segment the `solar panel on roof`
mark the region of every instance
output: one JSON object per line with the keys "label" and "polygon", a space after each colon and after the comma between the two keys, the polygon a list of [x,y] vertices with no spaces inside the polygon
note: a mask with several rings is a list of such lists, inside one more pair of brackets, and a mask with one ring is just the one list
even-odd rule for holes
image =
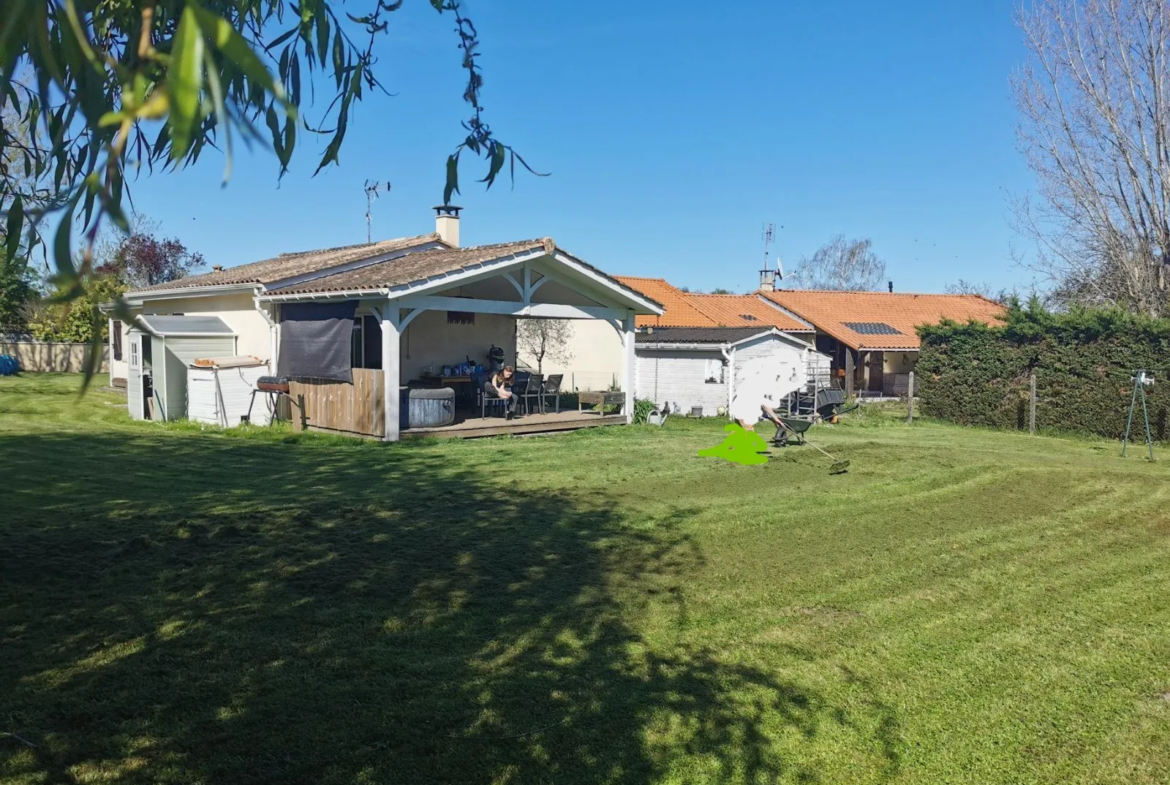
{"label": "solar panel on roof", "polygon": [[859,334],[866,335],[898,335],[903,334],[899,330],[885,323],[879,322],[844,322],[844,325],[849,329]]}

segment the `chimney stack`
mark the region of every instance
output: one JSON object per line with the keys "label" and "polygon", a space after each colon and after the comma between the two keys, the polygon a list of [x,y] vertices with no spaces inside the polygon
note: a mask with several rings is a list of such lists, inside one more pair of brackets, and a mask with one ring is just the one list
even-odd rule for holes
{"label": "chimney stack", "polygon": [[436,232],[442,241],[453,247],[459,247],[460,241],[460,222],[459,213],[463,208],[452,205],[443,205],[432,208],[436,211]]}
{"label": "chimney stack", "polygon": [[219,273],[223,272],[224,269],[222,265],[214,265],[212,268],[213,273]]}
{"label": "chimney stack", "polygon": [[775,283],[777,271],[769,268],[765,261],[765,266],[760,272],[760,276],[759,291],[766,292],[770,292],[775,291]]}
{"label": "chimney stack", "polygon": [[894,293],[894,285],[892,281],[892,280],[888,282],[888,287],[889,293]]}

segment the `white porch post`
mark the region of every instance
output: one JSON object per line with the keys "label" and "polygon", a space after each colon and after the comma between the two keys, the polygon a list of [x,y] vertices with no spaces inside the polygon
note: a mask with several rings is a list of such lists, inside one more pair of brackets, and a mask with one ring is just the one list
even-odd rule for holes
{"label": "white porch post", "polygon": [[[109,386],[113,389],[115,375],[114,366],[115,358],[114,345],[115,341],[114,328],[115,321],[112,317],[108,317],[108,335],[107,350],[109,373]],[[119,322],[119,330],[122,328]]]}
{"label": "white porch post", "polygon": [[397,302],[391,302],[381,308],[382,364],[384,376],[384,441],[399,441],[400,435],[399,423],[400,419],[400,323],[399,306]]}
{"label": "white porch post", "polygon": [[636,390],[636,362],[635,329],[635,317],[633,311],[627,311],[624,323],[624,362],[623,387],[626,394],[626,404],[624,408],[626,423],[630,425],[633,421],[634,405]]}
{"label": "white porch post", "polygon": [[727,382],[728,396],[727,411],[729,420],[734,419],[731,413],[735,397],[735,391],[736,355],[736,350],[733,346],[728,356]]}

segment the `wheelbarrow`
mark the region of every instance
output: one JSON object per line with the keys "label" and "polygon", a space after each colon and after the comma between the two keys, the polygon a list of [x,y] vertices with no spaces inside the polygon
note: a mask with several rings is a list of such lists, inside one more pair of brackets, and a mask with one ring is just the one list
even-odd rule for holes
{"label": "wheelbarrow", "polygon": [[830,474],[844,474],[848,469],[851,462],[847,460],[840,460],[816,445],[806,441],[804,435],[814,423],[813,419],[800,418],[781,415],[776,415],[783,425],[778,427],[772,443],[782,447],[788,444],[789,434],[795,437],[797,444],[811,446],[834,462],[830,469]]}
{"label": "wheelbarrow", "polygon": [[810,419],[781,415],[777,415],[784,426],[778,426],[772,442],[782,445],[787,444],[790,435],[794,437],[798,444],[806,444],[804,435],[815,422]]}

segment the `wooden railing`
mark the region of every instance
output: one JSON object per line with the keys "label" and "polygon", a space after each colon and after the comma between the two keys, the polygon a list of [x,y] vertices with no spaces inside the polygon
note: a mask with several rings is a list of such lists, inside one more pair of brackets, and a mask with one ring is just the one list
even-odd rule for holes
{"label": "wooden railing", "polygon": [[295,379],[290,382],[290,396],[292,400],[292,420],[295,431],[312,430],[382,439],[385,435],[384,402],[384,373],[380,370],[354,368],[353,383],[313,379]]}

